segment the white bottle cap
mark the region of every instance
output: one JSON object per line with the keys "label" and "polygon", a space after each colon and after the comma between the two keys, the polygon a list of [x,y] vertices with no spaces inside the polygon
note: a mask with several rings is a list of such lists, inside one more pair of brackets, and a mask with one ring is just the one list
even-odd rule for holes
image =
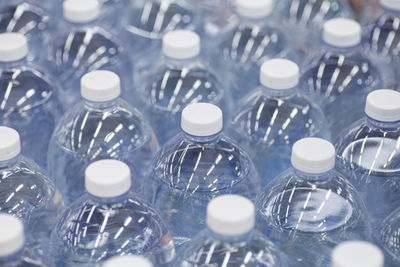
{"label": "white bottle cap", "polygon": [[0,161],[4,161],[9,160],[15,157],[19,154],[21,150],[20,143],[20,138],[19,133],[15,130],[11,128],[3,126],[0,126]]}
{"label": "white bottle cap", "polygon": [[85,171],[85,185],[86,191],[93,195],[98,197],[109,198],[116,197],[121,195],[129,191],[131,186],[131,175],[129,167],[123,162],[116,160],[108,159],[100,160],[93,163],[88,166]]}
{"label": "white bottle cap", "polygon": [[265,61],[261,66],[260,75],[260,83],[266,87],[273,89],[289,89],[294,87],[298,84],[299,80],[299,67],[295,62],[285,59],[276,58],[278,59],[273,59]]}
{"label": "white bottle cap", "polygon": [[152,263],[147,259],[141,256],[131,255],[126,255],[122,256],[116,256],[108,260],[104,263],[103,267],[153,267]]}
{"label": "white bottle cap", "polygon": [[332,253],[332,267],[384,267],[384,256],[380,249],[374,245],[370,243],[363,241],[347,241],[342,243],[335,247]]}
{"label": "white bottle cap", "polygon": [[390,10],[399,11],[400,9],[400,0],[381,0],[379,1],[381,6],[385,8]]}
{"label": "white bottle cap", "polygon": [[210,136],[218,133],[222,130],[223,126],[223,117],[221,109],[215,105],[208,103],[194,103],[185,107],[182,112],[181,123],[181,127],[183,131],[190,135],[203,137],[206,136]]}
{"label": "white bottle cap", "polygon": [[8,62],[17,61],[22,59],[26,57],[28,53],[28,45],[27,38],[23,34],[19,33],[8,33],[0,33],[0,62]]}
{"label": "white bottle cap", "polygon": [[361,40],[361,27],[359,23],[354,20],[350,19],[342,18],[337,18],[326,21],[323,26],[323,39],[325,43],[332,46],[342,48],[351,47],[355,46],[359,44]]}
{"label": "white bottle cap", "polygon": [[218,234],[226,236],[235,236],[244,234],[250,231],[255,226],[255,208],[253,203],[247,198],[237,195],[222,195],[210,201],[207,207],[207,217],[206,219],[208,228]]}
{"label": "white bottle cap", "polygon": [[236,5],[236,12],[241,16],[247,18],[253,19],[262,18],[268,16],[272,11],[274,5],[274,1],[272,0],[236,0],[235,7]]}
{"label": "white bottle cap", "polygon": [[335,149],[333,145],[329,141],[319,138],[315,138],[305,138],[301,139],[294,144],[292,148],[291,163],[294,168],[303,172],[313,174],[317,174],[329,171],[334,167],[335,163]]}
{"label": "white bottle cap", "polygon": [[97,102],[104,102],[112,100],[120,96],[121,91],[120,84],[120,79],[118,75],[110,71],[102,70],[97,70],[88,73],[82,76],[81,81],[81,93],[82,97],[90,101]]}
{"label": "white bottle cap", "polygon": [[365,111],[368,116],[373,119],[378,121],[387,122],[393,122],[400,121],[400,93],[396,91],[388,89],[383,89],[379,90],[376,90],[368,94],[366,102]]}
{"label": "white bottle cap", "polygon": [[200,38],[198,34],[192,31],[186,30],[176,30],[169,32],[164,35],[162,45],[163,53],[167,56],[174,59],[187,59],[195,57],[199,55],[201,47],[200,42]]}
{"label": "white bottle cap", "polygon": [[98,18],[100,14],[101,5],[98,0],[65,0],[63,3],[63,14],[65,19],[73,23],[86,23],[94,20]]}
{"label": "white bottle cap", "polygon": [[1,213],[0,216],[0,257],[6,257],[11,255],[19,251],[23,247],[25,242],[24,233],[24,228],[22,223],[19,219],[5,213]]}

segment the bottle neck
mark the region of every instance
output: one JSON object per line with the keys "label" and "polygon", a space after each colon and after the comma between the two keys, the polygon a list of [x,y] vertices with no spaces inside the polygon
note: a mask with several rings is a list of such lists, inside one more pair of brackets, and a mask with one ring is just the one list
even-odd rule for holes
{"label": "bottle neck", "polygon": [[197,62],[199,58],[199,56],[194,57],[187,59],[177,59],[169,57],[165,55],[164,54],[165,61],[167,66],[173,69],[182,69],[186,68],[189,69],[193,67]]}
{"label": "bottle neck", "polygon": [[101,197],[93,195],[89,193],[88,194],[91,199],[95,202],[101,204],[107,204],[122,203],[128,200],[129,196],[129,189],[127,192],[121,195],[114,197]]}
{"label": "bottle neck", "polygon": [[10,255],[2,257],[0,257],[0,266],[2,266],[6,264],[12,262],[16,262],[20,260],[18,259],[21,259],[23,255],[23,249],[21,249],[16,252]]}
{"label": "bottle neck", "polygon": [[260,18],[251,18],[245,17],[238,15],[239,18],[241,23],[249,25],[261,27],[265,25],[266,25],[267,20],[270,18],[271,14],[270,14]]}
{"label": "bottle neck", "polygon": [[118,98],[108,101],[100,102],[98,102],[91,101],[84,99],[84,101],[83,101],[86,108],[90,109],[101,110],[108,109],[112,107],[117,105]]}
{"label": "bottle neck", "polygon": [[250,239],[254,229],[253,229],[246,233],[239,235],[230,236],[224,235],[219,234],[208,228],[208,230],[210,233],[210,234],[214,239],[229,243],[237,243],[246,242]]}
{"label": "bottle neck", "polygon": [[222,132],[221,130],[220,132],[214,135],[208,136],[196,136],[188,134],[184,132],[183,133],[185,137],[185,138],[191,142],[198,143],[208,143],[215,142],[220,139]]}
{"label": "bottle neck", "polygon": [[326,181],[330,179],[331,176],[332,178],[332,170],[325,172],[316,174],[310,173],[306,173],[294,168],[293,168],[297,178],[303,180],[313,182],[322,181]]}
{"label": "bottle neck", "polygon": [[388,15],[388,16],[399,17],[400,17],[400,10],[396,10],[384,7],[382,4],[381,7],[384,13]]}
{"label": "bottle neck", "polygon": [[268,96],[282,98],[290,97],[294,95],[296,91],[296,87],[294,87],[286,89],[273,89],[262,85],[261,87],[263,92],[267,94]]}
{"label": "bottle neck", "polygon": [[22,65],[26,65],[28,61],[27,57],[24,58],[20,60],[8,62],[0,61],[0,69],[7,69],[14,68],[18,67]]}
{"label": "bottle neck", "polygon": [[19,156],[19,155],[13,158],[8,160],[0,161],[0,170],[4,169],[8,169],[13,167],[18,162]]}
{"label": "bottle neck", "polygon": [[400,127],[400,121],[394,122],[384,122],[375,120],[367,116],[367,126],[373,129],[380,129],[386,131],[399,131]]}
{"label": "bottle neck", "polygon": [[327,51],[333,52],[339,54],[347,55],[352,54],[358,49],[360,45],[359,44],[355,46],[347,47],[339,47],[328,44],[324,42],[324,45]]}

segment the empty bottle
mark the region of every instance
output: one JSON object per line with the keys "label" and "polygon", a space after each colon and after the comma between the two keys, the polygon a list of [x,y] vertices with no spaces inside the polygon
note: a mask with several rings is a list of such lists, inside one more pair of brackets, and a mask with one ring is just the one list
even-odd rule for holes
{"label": "empty bottle", "polygon": [[[6,213],[17,217],[21,219],[25,225],[28,234],[27,238],[27,249],[32,251],[31,256],[37,260],[44,255],[47,248],[51,229],[55,225],[57,217],[62,211],[64,206],[61,196],[54,184],[41,170],[36,164],[29,159],[20,155],[20,138],[18,132],[11,128],[0,126],[0,212]],[[2,250],[0,247],[0,254]]]}
{"label": "empty bottle", "polygon": [[399,235],[400,227],[400,209],[397,208],[384,220],[379,228],[379,231],[377,235],[377,241],[383,250],[385,254],[386,260],[386,265],[389,267],[395,267],[400,265],[400,253],[399,249],[400,245]]}
{"label": "empty bottle", "polygon": [[85,187],[87,192],[82,196],[74,201],[64,213],[52,233],[50,257],[52,262],[57,266],[100,266],[104,261],[113,256],[129,254],[142,254],[152,258],[156,264],[165,264],[170,262],[174,256],[174,244],[164,223],[153,208],[143,201],[131,191],[131,175],[129,167],[123,162],[115,160],[100,160],[89,165],[85,172]]}
{"label": "empty bottle", "polygon": [[332,263],[331,267],[384,267],[384,256],[381,250],[376,246],[368,242],[362,241],[347,241],[341,243],[333,249],[332,256],[331,255]]}
{"label": "empty bottle", "polygon": [[322,267],[330,266],[331,251],[335,246],[344,241],[370,238],[370,230],[366,208],[357,191],[344,175],[335,169],[335,148],[330,142],[319,138],[304,138],[293,144],[291,162],[293,166],[278,176],[264,188],[257,201],[257,207],[259,218],[259,229],[281,248],[289,257],[292,266],[311,266]]}
{"label": "empty bottle", "polygon": [[99,69],[112,71],[117,73],[121,78],[124,90],[122,93],[123,97],[129,99],[134,99],[131,75],[132,69],[126,49],[115,33],[104,26],[100,3],[99,0],[65,0],[63,3],[63,19],[58,27],[60,29],[47,40],[46,59],[47,65],[58,79],[62,87],[59,93],[62,100],[63,107],[66,109],[79,101],[80,97],[78,88],[80,79],[85,73]]}
{"label": "empty bottle", "polygon": [[347,173],[350,180],[356,187],[363,197],[364,201],[371,216],[372,224],[375,228],[380,226],[383,219],[396,208],[400,206],[400,180],[399,173],[400,153],[398,150],[398,144],[400,137],[400,93],[393,90],[389,90],[383,89],[374,91],[369,94],[366,101],[364,118],[360,120],[347,129],[343,134],[336,142],[337,155],[342,168]]}
{"label": "empty bottle", "polygon": [[124,256],[117,256],[113,257],[105,262],[102,266],[103,267],[153,267],[152,263],[147,259],[145,257],[132,255],[126,255]]}
{"label": "empty bottle", "polygon": [[200,59],[200,37],[194,32],[183,30],[176,30],[165,35],[163,39],[163,55],[150,60],[146,58],[146,66],[141,67],[135,74],[142,79],[135,79],[139,82],[140,94],[141,99],[153,126],[160,144],[163,144],[174,136],[179,132],[179,116],[184,107],[190,103],[203,102],[208,102],[219,105],[227,116],[231,97],[226,94],[218,73],[213,70],[206,62]]}
{"label": "empty bottle", "polygon": [[222,132],[223,123],[222,112],[217,106],[207,103],[196,103],[187,106],[182,112],[181,127],[183,131],[165,144],[155,157],[152,168],[151,183],[148,188],[152,202],[161,212],[169,227],[175,240],[175,244],[179,245],[187,241],[200,230],[204,229],[206,209],[208,202],[215,197],[224,194],[239,194],[254,199],[260,187],[259,179],[252,162],[246,153],[232,140]]}
{"label": "empty bottle", "polygon": [[230,126],[230,133],[250,154],[261,177],[263,185],[282,172],[290,166],[290,153],[292,145],[299,139],[312,136],[317,136],[326,138],[330,137],[328,124],[320,108],[313,103],[298,87],[299,75],[299,67],[294,62],[284,59],[273,59],[265,62],[261,68],[259,78],[261,85],[252,90],[246,97],[240,100],[240,105],[234,113]]}
{"label": "empty bottle", "polygon": [[46,168],[47,149],[50,137],[55,127],[57,119],[61,116],[60,106],[56,96],[58,89],[50,76],[41,70],[41,68],[32,62],[28,55],[29,50],[26,37],[20,33],[2,33],[0,36],[0,125],[6,125],[16,129],[21,134],[23,145],[22,144],[23,153],[36,161],[41,167]]}
{"label": "empty bottle", "polygon": [[346,128],[352,123],[363,116],[363,108],[367,94],[374,89],[378,89],[382,85],[381,74],[377,67],[373,65],[366,55],[360,50],[361,32],[361,28],[359,24],[352,20],[339,18],[327,21],[324,25],[323,32],[324,47],[320,53],[313,56],[304,63],[304,67],[301,86],[307,90],[316,100],[321,105],[329,123],[332,134],[335,139],[340,132]]}
{"label": "empty bottle", "polygon": [[180,252],[177,256],[174,262],[176,267],[215,266],[239,266],[243,267],[250,266],[287,266],[286,258],[272,242],[265,238],[263,234],[254,229],[255,223],[255,210],[254,205],[249,199],[236,195],[224,195],[211,200],[207,207],[207,228],[194,237]]}
{"label": "empty bottle", "polygon": [[41,266],[47,266],[47,263],[44,258],[38,257],[35,253],[29,246],[25,244],[25,240],[24,227],[22,222],[17,218],[5,213],[0,213],[0,265],[4,267],[21,267],[28,266],[26,267]]}
{"label": "empty bottle", "polygon": [[135,173],[133,182],[135,190],[141,193],[143,179],[150,171],[150,166],[153,156],[158,149],[157,141],[151,128],[138,110],[129,105],[123,100],[119,98],[120,92],[120,81],[118,75],[109,71],[97,70],[83,76],[81,84],[81,92],[83,100],[71,108],[62,117],[53,134],[49,145],[48,168],[50,175],[61,190],[63,195],[68,203],[81,195],[84,191],[84,170],[93,161],[109,158],[123,160],[128,163]]}
{"label": "empty bottle", "polygon": [[274,0],[259,0],[255,1],[241,0],[237,0],[235,6],[237,15],[239,20],[235,28],[227,33],[218,44],[217,49],[214,49],[214,58],[219,58],[219,68],[225,70],[225,79],[230,81],[231,88],[230,90],[235,99],[247,94],[249,88],[253,88],[258,85],[259,70],[263,62],[272,58],[289,58],[293,60],[298,60],[297,54],[286,36],[277,24],[271,18],[274,4]]}

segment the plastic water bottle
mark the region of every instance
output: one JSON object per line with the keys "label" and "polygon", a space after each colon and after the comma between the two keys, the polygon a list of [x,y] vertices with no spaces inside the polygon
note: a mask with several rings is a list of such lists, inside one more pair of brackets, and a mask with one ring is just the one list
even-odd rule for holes
{"label": "plastic water bottle", "polygon": [[99,70],[84,75],[82,79],[81,92],[83,100],[66,112],[55,129],[49,145],[48,168],[50,175],[56,182],[67,202],[74,200],[84,192],[84,171],[91,162],[105,158],[118,159],[127,162],[135,173],[133,182],[136,192],[141,192],[143,182],[142,178],[150,172],[150,165],[153,157],[158,148],[157,141],[151,128],[139,111],[129,105],[119,97],[120,91],[120,83],[118,75],[112,72]]}
{"label": "plastic water bottle", "polygon": [[138,267],[153,267],[152,263],[147,259],[145,257],[132,255],[126,255],[124,256],[116,256],[108,260],[104,263],[102,267],[133,267],[131,266]]}
{"label": "plastic water bottle", "polygon": [[259,78],[261,85],[252,90],[246,97],[240,100],[240,104],[234,114],[230,124],[230,133],[250,154],[261,177],[263,185],[282,172],[290,166],[290,153],[292,145],[299,139],[312,136],[324,137],[329,139],[330,135],[328,124],[320,108],[313,103],[298,87],[299,75],[299,68],[297,64],[287,59],[273,59],[265,62],[261,68]]}
{"label": "plastic water bottle", "polygon": [[115,160],[100,160],[89,165],[85,172],[85,186],[87,193],[75,200],[63,214],[52,233],[51,240],[51,249],[50,253],[52,262],[57,266],[97,266],[112,256],[131,254],[141,254],[150,257],[156,264],[167,264],[174,258],[174,245],[171,237],[164,223],[154,209],[131,191],[131,175],[129,167],[123,162]]}
{"label": "plastic water bottle", "polygon": [[384,256],[381,250],[376,246],[368,242],[362,241],[346,241],[336,246],[332,253],[332,267],[384,267]]}
{"label": "plastic water bottle", "polygon": [[60,23],[59,27],[59,31],[54,34],[47,40],[46,61],[49,69],[53,70],[54,76],[58,77],[58,79],[62,87],[59,93],[62,100],[63,107],[66,109],[79,101],[80,97],[78,88],[80,79],[85,73],[99,69],[112,71],[117,73],[121,78],[124,90],[122,94],[123,97],[130,100],[134,99],[131,75],[132,70],[128,54],[122,43],[113,31],[109,30],[105,25],[101,11],[101,6],[98,0],[65,0],[63,3],[63,19]]}
{"label": "plastic water bottle", "polygon": [[399,76],[398,66],[400,59],[399,50],[399,36],[400,30],[399,26],[400,12],[400,2],[396,0],[395,1],[387,0],[379,0],[380,8],[375,7],[371,10],[371,14],[364,18],[363,23],[363,30],[364,48],[369,50],[369,54],[377,66],[378,64],[382,70],[382,74],[384,78],[386,88],[398,88],[399,84],[398,74]]}
{"label": "plastic water bottle", "polygon": [[331,131],[334,138],[338,136],[340,132],[346,128],[352,123],[363,116],[363,108],[367,94],[374,89],[380,88],[382,84],[381,75],[379,71],[363,53],[360,48],[361,34],[361,28],[359,24],[352,20],[339,18],[327,21],[324,25],[323,33],[324,47],[321,52],[307,60],[304,66],[301,86],[314,96],[317,102],[321,105],[330,125]]}
{"label": "plastic water bottle", "polygon": [[365,116],[346,130],[336,142],[337,155],[342,168],[348,175],[351,182],[355,185],[362,196],[369,212],[374,227],[380,227],[382,220],[395,209],[400,206],[400,181],[399,174],[400,152],[398,152],[398,143],[400,139],[400,93],[393,90],[387,90],[383,89],[372,92],[368,95],[365,107]]}
{"label": "plastic water bottle", "polygon": [[335,169],[335,148],[331,143],[323,139],[315,138],[306,138],[298,141],[293,145],[291,161],[292,167],[273,180],[264,188],[257,201],[257,207],[259,218],[259,229],[281,248],[289,257],[292,266],[304,267],[308,266],[323,267],[330,266],[331,251],[335,246],[344,241],[370,238],[370,230],[367,212],[362,200],[355,188],[345,177]]}
{"label": "plastic water bottle", "polygon": [[400,209],[398,208],[391,213],[382,223],[379,230],[377,237],[377,241],[383,250],[385,254],[386,258],[386,265],[389,267],[394,267],[399,266],[400,262],[400,254],[399,249],[400,241],[398,237],[398,234],[400,230]]}
{"label": "plastic water bottle", "polygon": [[255,1],[241,0],[237,0],[235,6],[237,15],[239,20],[235,28],[226,34],[218,44],[218,49],[214,49],[214,58],[219,58],[219,69],[225,69],[225,80],[230,80],[231,91],[235,99],[247,94],[249,88],[253,88],[258,85],[259,70],[263,62],[271,58],[289,58],[296,61],[298,60],[298,56],[288,39],[281,30],[279,26],[271,19],[274,4],[274,0],[259,0]]}
{"label": "plastic water bottle", "polygon": [[175,263],[175,267],[214,266],[240,266],[244,267],[249,266],[288,266],[286,258],[272,242],[265,238],[263,234],[254,229],[255,221],[255,211],[254,204],[246,198],[236,195],[224,195],[211,200],[207,207],[207,228],[194,237],[179,253],[176,258]]}
{"label": "plastic water bottle", "polygon": [[[20,138],[18,132],[11,128],[0,126],[0,212],[6,213],[17,217],[21,219],[25,225],[28,234],[27,239],[27,249],[32,251],[31,256],[37,260],[44,255],[48,245],[47,242],[52,228],[56,222],[56,218],[62,211],[64,207],[61,195],[52,182],[40,169],[36,164],[29,159],[20,155]],[[0,244],[0,254],[3,250]],[[0,234],[0,239],[4,235]],[[0,255],[0,265],[2,260]]]}
{"label": "plastic water bottle", "polygon": [[61,115],[60,106],[56,96],[57,88],[53,80],[35,64],[31,62],[31,59],[28,54],[29,51],[26,37],[20,33],[4,33],[0,35],[0,125],[5,125],[16,129],[22,135],[23,149],[23,153],[33,159],[41,166],[45,169],[46,165],[47,150],[50,137],[54,129],[57,120]]}
{"label": "plastic water bottle", "polygon": [[139,68],[136,73],[138,77],[143,77],[135,80],[139,82],[140,94],[141,99],[153,126],[160,144],[163,144],[174,136],[179,132],[179,116],[184,107],[190,103],[203,102],[209,102],[218,105],[222,108],[224,115],[228,115],[228,111],[230,106],[230,96],[226,93],[219,76],[208,63],[200,59],[200,37],[194,32],[183,30],[179,30],[167,33],[163,39],[163,55],[150,60],[147,58]]}
{"label": "plastic water bottle", "polygon": [[5,213],[0,213],[0,265],[4,267],[25,266],[33,267],[36,266],[45,266],[47,265],[44,259],[37,256],[34,251],[31,250],[28,245],[25,244],[25,240],[24,227],[22,222],[17,218]]}
{"label": "plastic water bottle", "polygon": [[260,181],[252,162],[246,153],[232,140],[222,132],[223,124],[222,112],[217,106],[207,103],[195,103],[188,106],[183,110],[181,124],[182,132],[165,144],[155,157],[152,169],[151,185],[148,187],[152,203],[160,210],[174,237],[175,244],[180,245],[187,241],[199,231],[204,228],[206,211],[206,207],[209,201],[215,197],[224,194],[237,194],[254,199],[260,188]]}

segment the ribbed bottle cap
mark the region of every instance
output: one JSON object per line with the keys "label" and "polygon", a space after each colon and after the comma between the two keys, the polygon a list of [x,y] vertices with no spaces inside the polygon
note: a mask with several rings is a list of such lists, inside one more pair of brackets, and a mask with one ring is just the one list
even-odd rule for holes
{"label": "ribbed bottle cap", "polygon": [[153,266],[151,262],[147,259],[141,256],[131,255],[127,255],[123,256],[117,256],[112,258],[108,260],[104,263],[103,267],[151,267]]}
{"label": "ribbed bottle cap", "polygon": [[6,257],[11,255],[19,251],[23,247],[25,242],[24,233],[24,228],[22,223],[19,219],[7,214],[0,213],[0,257]]}
{"label": "ribbed bottle cap", "polygon": [[384,267],[384,256],[380,249],[374,245],[370,243],[363,241],[347,241],[342,243],[335,247],[332,253],[332,267]]}
{"label": "ribbed bottle cap", "polygon": [[185,107],[182,113],[181,122],[181,126],[182,130],[188,134],[195,136],[210,136],[218,133],[222,130],[223,126],[223,117],[221,109],[215,105],[208,103],[194,103]]}
{"label": "ribbed bottle cap", "polygon": [[400,0],[380,0],[380,5],[385,8],[388,9],[396,11],[399,11],[400,9]]}
{"label": "ribbed bottle cap", "polygon": [[163,53],[167,56],[171,58],[178,59],[187,59],[192,58],[200,54],[201,47],[200,42],[200,38],[198,34],[192,31],[186,30],[176,30],[167,33],[164,35],[162,45]]}
{"label": "ribbed bottle cap", "polygon": [[301,139],[294,144],[292,148],[291,163],[293,167],[301,171],[306,173],[317,174],[329,171],[334,167],[335,163],[335,149],[333,145],[329,141],[319,138],[307,138]]}
{"label": "ribbed bottle cap", "polygon": [[0,62],[8,62],[17,61],[22,59],[26,57],[28,53],[28,43],[26,38],[23,34],[19,33],[8,33],[0,33]]}
{"label": "ribbed bottle cap", "polygon": [[120,86],[120,79],[118,75],[110,71],[102,70],[97,70],[88,73],[81,77],[81,93],[82,97],[90,101],[97,102],[104,102],[112,100],[116,98],[120,95],[121,91]]}
{"label": "ribbed bottle cap", "polygon": [[272,89],[289,89],[294,87],[298,84],[299,78],[299,69],[298,65],[294,62],[286,59],[272,59],[264,62],[261,67],[260,74],[260,83],[265,86]]}
{"label": "ribbed bottle cap", "polygon": [[388,89],[383,89],[379,90],[376,90],[368,94],[366,102],[365,111],[368,116],[373,119],[378,121],[387,122],[393,122],[400,121],[400,93],[396,91]]}
{"label": "ribbed bottle cap", "polygon": [[253,203],[248,199],[238,195],[222,195],[210,201],[207,207],[207,217],[206,219],[208,228],[218,234],[228,236],[235,236],[244,234],[250,231],[255,226],[255,208]]}
{"label": "ribbed bottle cap", "polygon": [[343,48],[356,46],[360,43],[361,39],[361,27],[359,23],[354,20],[350,19],[342,18],[337,18],[326,21],[323,26],[323,38],[324,42],[331,46]]}
{"label": "ribbed bottle cap", "polygon": [[100,197],[107,198],[116,197],[121,195],[129,191],[131,186],[131,175],[129,167],[124,163],[117,160],[107,159],[94,162],[87,167],[85,173],[85,183],[86,191],[95,196]]}
{"label": "ribbed bottle cap", "polygon": [[253,19],[262,18],[268,16],[272,11],[274,5],[274,1],[272,0],[236,0],[236,11],[240,16]]}
{"label": "ribbed bottle cap", "polygon": [[20,138],[19,133],[15,130],[11,128],[3,126],[0,126],[0,161],[4,161],[9,160],[15,157],[19,154],[21,149],[20,144]]}
{"label": "ribbed bottle cap", "polygon": [[73,23],[86,23],[94,20],[98,18],[100,14],[101,8],[100,2],[97,0],[65,0],[63,3],[63,14],[65,19]]}

